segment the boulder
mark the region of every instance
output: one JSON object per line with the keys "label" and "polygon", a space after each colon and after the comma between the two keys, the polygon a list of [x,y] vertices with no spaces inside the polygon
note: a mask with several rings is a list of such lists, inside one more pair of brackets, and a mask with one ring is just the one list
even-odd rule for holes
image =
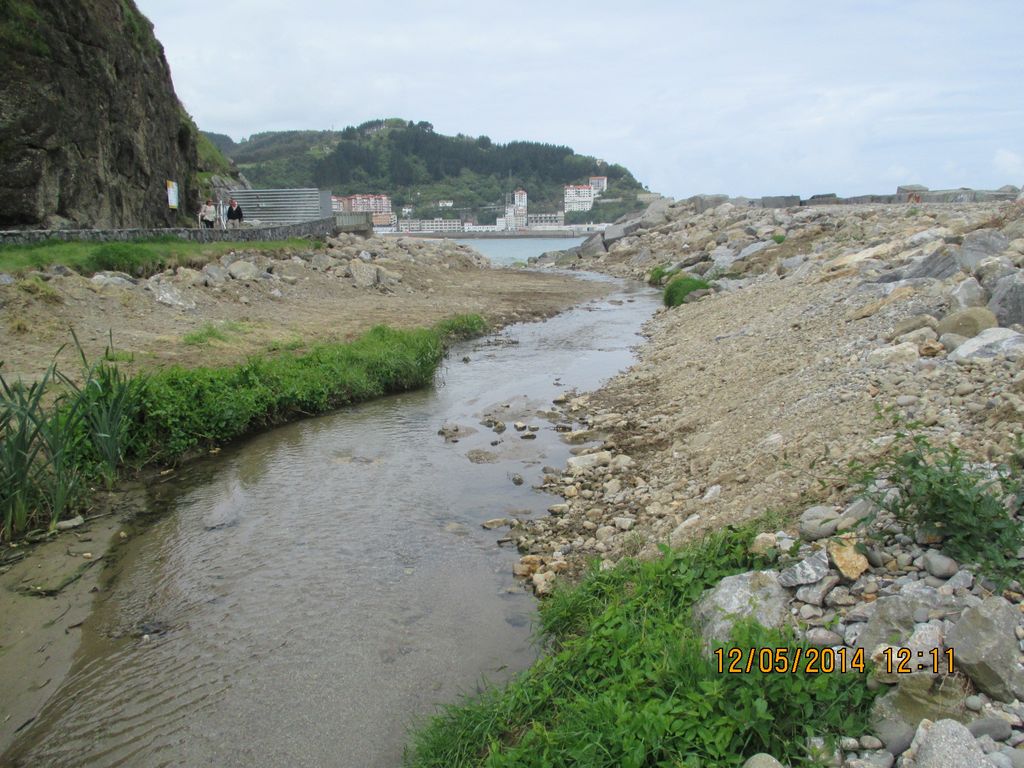
{"label": "boulder", "polygon": [[915,627],[915,613],[926,612],[941,605],[943,601],[936,590],[922,585],[921,589],[914,591],[905,590],[901,593],[880,598],[874,603],[875,609],[857,640],[857,647],[865,649],[870,655],[878,645],[899,645],[905,642],[913,632]]}
{"label": "boulder", "polygon": [[591,236],[579,246],[579,254],[586,258],[602,256],[607,251],[602,232],[598,232]]}
{"label": "boulder", "polygon": [[571,474],[578,474],[590,469],[600,466],[605,466],[609,464],[612,458],[610,451],[599,451],[594,453],[577,456],[569,458],[566,463],[568,469]]}
{"label": "boulder", "polygon": [[1007,328],[990,328],[983,331],[976,336],[963,342],[949,356],[950,360],[956,362],[972,362],[995,358],[998,354],[1014,360],[1024,356],[1024,335]]}
{"label": "boulder", "polygon": [[125,273],[110,271],[105,271],[94,274],[90,280],[94,284],[103,287],[109,286],[130,288],[137,284],[136,280]]}
{"label": "boulder", "polygon": [[903,279],[917,279],[921,278],[944,279],[951,277],[961,270],[959,263],[949,247],[942,247],[905,270],[903,274]]}
{"label": "boulder", "polygon": [[1024,324],[1024,272],[1018,271],[1013,274],[1002,278],[996,282],[988,306],[998,320],[1000,325],[1007,326],[1014,324]]}
{"label": "boulder", "polygon": [[1012,276],[1019,271],[1008,257],[989,257],[982,260],[974,271],[974,276],[986,290],[992,291],[1001,279]]}
{"label": "boulder", "polygon": [[969,338],[976,336],[982,331],[996,326],[999,324],[995,314],[985,307],[972,307],[949,314],[940,321],[936,330],[939,336],[948,333],[952,333]]}
{"label": "boulder", "polygon": [[312,267],[320,271],[326,271],[332,268],[338,263],[336,259],[323,253],[315,253],[310,261]]}
{"label": "boulder", "polygon": [[951,306],[956,309],[964,309],[974,307],[985,307],[989,300],[989,294],[975,278],[971,277],[955,285],[950,292]]}
{"label": "boulder", "polygon": [[829,570],[828,555],[825,549],[820,549],[814,554],[798,563],[783,570],[778,576],[778,583],[784,587],[795,587],[800,585],[817,583],[823,579]]}
{"label": "boulder", "polygon": [[207,264],[202,271],[204,278],[205,285],[210,287],[222,285],[229,279],[229,274],[226,269],[219,265],[215,264]]}
{"label": "boulder", "polygon": [[259,273],[257,266],[249,261],[241,260],[237,260],[230,263],[227,269],[228,273],[233,279],[241,281],[248,281],[255,280]]}
{"label": "boulder", "polygon": [[737,252],[725,245],[720,245],[710,253],[710,257],[716,267],[723,269],[728,267],[737,260]]}
{"label": "boulder", "polygon": [[867,355],[867,362],[871,365],[880,366],[901,365],[915,362],[919,357],[919,352],[917,344],[910,342],[904,343],[872,350]]}
{"label": "boulder", "polygon": [[888,752],[899,754],[905,751],[911,743],[918,725],[926,719],[954,718],[963,716],[963,702],[970,689],[961,676],[941,677],[925,672],[921,673],[901,674],[896,687],[876,700],[872,710],[872,732],[882,740]]}
{"label": "boulder", "polygon": [[784,768],[783,764],[779,762],[776,758],[766,753],[758,753],[749,758],[743,765],[742,768]]}
{"label": "boulder", "polygon": [[368,288],[374,286],[377,281],[377,268],[357,258],[351,260],[348,265],[347,273],[353,280],[355,287],[360,288]]}
{"label": "boulder", "polygon": [[158,302],[177,309],[188,310],[195,309],[196,305],[194,301],[190,298],[184,297],[175,287],[168,283],[163,282],[159,277],[155,277],[146,282],[146,290],[151,291]]}
{"label": "boulder", "polygon": [[818,505],[809,508],[801,514],[799,525],[800,536],[807,541],[812,541],[832,535],[837,530],[840,513],[831,505]]}
{"label": "boulder", "polygon": [[946,638],[946,645],[954,649],[956,667],[968,675],[980,690],[998,700],[1008,702],[1018,698],[1024,699],[1024,673],[1017,659],[1018,651],[1015,633],[1020,614],[1005,598],[993,596],[983,601],[981,605],[965,610]]}
{"label": "boulder", "polygon": [[973,272],[976,268],[985,258],[1000,254],[1009,247],[1009,239],[1001,232],[994,229],[980,229],[966,235],[962,245],[956,254],[956,261],[961,268],[968,272]]}
{"label": "boulder", "polygon": [[715,587],[708,589],[694,606],[692,615],[695,625],[707,645],[729,642],[734,623],[743,619],[752,619],[766,628],[781,628],[789,618],[789,595],[779,583],[776,571],[752,571],[725,578]]}
{"label": "boulder", "polygon": [[836,569],[849,581],[855,581],[870,567],[865,555],[858,551],[859,541],[851,534],[831,539],[827,545],[827,551]]}
{"label": "boulder", "polygon": [[177,280],[184,284],[192,286],[203,286],[205,278],[201,272],[187,267],[179,267],[176,272],[176,276]]}
{"label": "boulder", "polygon": [[995,768],[995,764],[986,756],[968,729],[960,723],[950,718],[933,722],[929,720],[922,721],[917,730],[909,751],[913,756],[905,756],[903,764],[904,768]]}

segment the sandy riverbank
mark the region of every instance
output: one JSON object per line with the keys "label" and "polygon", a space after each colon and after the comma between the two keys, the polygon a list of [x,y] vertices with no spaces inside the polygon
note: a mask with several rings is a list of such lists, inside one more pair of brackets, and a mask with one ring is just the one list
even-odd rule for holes
{"label": "sandy riverbank", "polygon": [[[366,241],[342,237],[326,249],[268,256],[242,250],[205,270],[180,269],[149,281],[103,283],[73,274],[47,273],[45,294],[29,293],[15,283],[0,287],[0,345],[4,350],[4,375],[35,378],[48,366],[57,348],[70,340],[68,328],[74,328],[92,360],[103,353],[111,330],[121,366],[137,372],[172,365],[226,365],[282,348],[302,350],[318,342],[351,339],[378,323],[403,328],[427,326],[454,314],[479,313],[496,326],[515,321],[543,318],[608,291],[610,286],[555,274],[489,268],[475,252],[455,244],[371,239]],[[7,692],[0,704],[0,753],[7,747],[18,730],[32,720],[69,671],[80,640],[80,626],[90,613],[93,595],[103,588],[103,567],[125,539],[126,524],[140,504],[130,485],[97,502],[100,516],[31,549],[19,560],[23,548],[8,550],[0,570],[0,685]],[[252,265],[250,278],[233,279],[227,272],[239,261]],[[208,326],[220,332],[198,343],[186,336]],[[72,351],[64,350],[61,364],[73,371]]]}

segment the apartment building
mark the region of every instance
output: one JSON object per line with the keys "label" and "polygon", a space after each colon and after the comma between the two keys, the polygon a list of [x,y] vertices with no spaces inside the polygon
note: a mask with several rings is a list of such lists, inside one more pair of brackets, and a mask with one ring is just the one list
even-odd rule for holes
{"label": "apartment building", "polygon": [[595,195],[599,195],[607,191],[608,185],[608,180],[606,176],[591,176],[589,179],[589,185],[593,190]]}
{"label": "apartment building", "polygon": [[[366,212],[375,214],[380,213],[392,214],[392,204],[390,196],[381,194],[380,195],[368,194],[354,194],[340,198],[343,212]],[[332,196],[332,205],[334,199]]]}
{"label": "apartment building", "polygon": [[588,185],[565,185],[564,190],[564,212],[579,211],[589,211],[593,208],[595,192],[592,186]]}
{"label": "apartment building", "polygon": [[399,232],[462,232],[464,229],[462,221],[458,219],[448,219],[437,218],[433,219],[401,219],[398,223]]}

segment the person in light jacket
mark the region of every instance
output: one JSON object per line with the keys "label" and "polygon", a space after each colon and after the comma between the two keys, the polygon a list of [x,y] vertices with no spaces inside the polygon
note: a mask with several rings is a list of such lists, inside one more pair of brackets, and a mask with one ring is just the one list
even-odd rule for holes
{"label": "person in light jacket", "polygon": [[213,228],[217,216],[215,207],[210,199],[207,199],[205,203],[201,208],[199,213],[201,222],[204,228]]}

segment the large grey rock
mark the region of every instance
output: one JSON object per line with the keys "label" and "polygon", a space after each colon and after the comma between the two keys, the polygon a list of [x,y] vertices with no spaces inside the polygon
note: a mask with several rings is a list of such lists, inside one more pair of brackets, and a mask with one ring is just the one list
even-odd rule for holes
{"label": "large grey rock", "polygon": [[764,250],[772,246],[775,243],[772,241],[763,241],[750,244],[741,250],[736,260],[743,260]]}
{"label": "large grey rock", "polygon": [[795,587],[801,585],[816,583],[823,579],[829,571],[829,564],[827,551],[823,548],[819,550],[809,557],[794,565],[783,570],[778,577],[778,583],[785,587]]}
{"label": "large grey rock", "polygon": [[980,690],[996,699],[1008,702],[1016,698],[1024,699],[1024,672],[1017,660],[1018,653],[1015,632],[1019,619],[1019,614],[1010,603],[1001,597],[990,597],[977,606],[964,611],[959,620],[947,636],[946,645],[954,649],[956,667],[966,673]]}
{"label": "large grey rock", "polygon": [[161,280],[155,277],[150,279],[146,285],[146,289],[151,291],[158,302],[177,309],[188,310],[195,309],[196,306],[195,301],[182,295],[179,290],[172,285]]}
{"label": "large grey rock", "polygon": [[840,581],[840,576],[833,574],[828,574],[819,581],[815,583],[806,585],[799,588],[796,593],[797,599],[809,604],[817,606],[821,606],[826,596]]}
{"label": "large grey rock", "polygon": [[94,274],[91,279],[92,283],[101,287],[105,287],[109,286],[130,288],[137,284],[136,280],[125,273],[110,271],[105,271]]}
{"label": "large grey rock", "polygon": [[352,259],[348,265],[348,274],[353,280],[355,287],[360,288],[368,288],[374,286],[377,281],[377,268],[371,264],[366,263],[358,259]]}
{"label": "large grey rock", "polygon": [[207,264],[202,271],[206,285],[210,287],[222,285],[230,278],[229,274],[225,268],[216,264]]}
{"label": "large grey rock", "polygon": [[995,315],[985,307],[972,307],[951,313],[939,321],[936,331],[939,336],[948,333],[952,333],[969,338],[976,336],[982,331],[996,326],[999,324]]}
{"label": "large grey rock", "polygon": [[904,768],[996,768],[984,753],[967,728],[956,720],[946,719],[935,722],[926,719],[919,725],[910,750],[913,754],[912,758],[905,757],[903,764]]}
{"label": "large grey rock", "polygon": [[1000,254],[1009,247],[1009,241],[1006,236],[996,229],[982,229],[970,233],[965,237],[962,245],[956,255],[957,262],[965,271],[972,272],[985,258]]}
{"label": "large grey rock", "polygon": [[1024,356],[1024,335],[1007,328],[989,328],[959,345],[949,356],[949,360],[956,362],[968,362],[991,359],[998,355],[1004,355],[1008,358],[1014,360]]}
{"label": "large grey rock", "polygon": [[227,269],[229,274],[233,279],[241,281],[248,281],[255,280],[259,273],[257,266],[250,262],[243,260],[237,260],[230,263]]}
{"label": "large grey rock", "polygon": [[1000,257],[989,257],[981,261],[974,271],[974,275],[983,287],[987,290],[992,291],[1001,279],[1012,276],[1019,271],[1008,257]]}
{"label": "large grey rock", "polygon": [[17,280],[11,275],[7,273],[0,273],[0,286],[6,286],[13,285]]}
{"label": "large grey rock", "polygon": [[934,588],[923,587],[913,592],[904,591],[898,594],[882,597],[875,601],[875,610],[857,641],[857,647],[865,649],[870,655],[878,645],[903,645],[913,632],[915,627],[915,613],[922,610],[926,612],[943,604],[942,598]]}
{"label": "large grey rock", "polygon": [[910,267],[903,273],[903,279],[917,279],[922,278],[945,279],[954,275],[962,269],[950,248],[942,247]]}
{"label": "large grey rock", "polygon": [[872,350],[866,356],[867,363],[876,366],[889,366],[904,365],[915,362],[919,357],[918,345],[912,342],[905,342],[891,346],[887,346]]}
{"label": "large grey rock", "polygon": [[325,271],[333,267],[338,263],[336,259],[323,253],[315,253],[310,262],[312,267],[320,271]]}
{"label": "large grey rock", "polygon": [[716,267],[723,269],[728,267],[737,260],[737,252],[725,245],[720,245],[711,252],[710,256]]}
{"label": "large grey rock", "polygon": [[930,548],[923,557],[923,564],[926,571],[931,575],[937,578],[946,579],[950,578],[959,571],[959,566],[957,562],[951,558],[942,554],[936,550]]}
{"label": "large grey rock", "polygon": [[788,603],[789,595],[779,583],[776,571],[753,571],[725,578],[716,586],[706,591],[693,608],[693,619],[696,627],[707,644],[729,641],[734,624],[739,620],[752,619],[766,628],[778,628],[783,626],[789,617]]}
{"label": "large grey rock", "polygon": [[742,768],[784,768],[783,764],[771,755],[764,753],[760,753],[751,757],[743,764]]}
{"label": "large grey rock", "polygon": [[1024,272],[1018,271],[1013,274],[998,280],[992,292],[992,297],[988,305],[1001,325],[1006,326],[1017,323],[1024,324]]}
{"label": "large grey rock", "polygon": [[935,240],[942,239],[952,234],[951,230],[945,227],[932,227],[914,234],[907,238],[907,246],[915,248]]}
{"label": "large grey rock", "polygon": [[872,730],[883,742],[888,751],[898,755],[909,747],[919,724],[924,720],[961,717],[963,712],[963,701],[969,691],[966,682],[960,677],[939,678],[931,673],[916,673],[900,675],[898,684],[888,692],[874,701],[872,712]]}
{"label": "large grey rock", "polygon": [[595,257],[603,255],[607,251],[602,233],[598,232],[588,238],[579,248],[579,254],[584,257]]}
{"label": "large grey rock", "polygon": [[836,531],[841,514],[831,505],[818,505],[809,508],[801,514],[799,525],[800,536],[807,541],[812,541],[832,535]]}
{"label": "large grey rock", "polygon": [[623,239],[636,231],[640,225],[638,220],[633,220],[622,223],[614,224],[605,229],[603,235],[603,243],[606,248],[610,248],[615,243]]}
{"label": "large grey rock", "polygon": [[951,304],[954,309],[964,309],[972,307],[985,307],[990,298],[988,293],[974,277],[962,281],[953,287],[950,293]]}
{"label": "large grey rock", "polygon": [[578,474],[599,466],[606,466],[611,462],[612,454],[608,451],[599,451],[582,455],[569,458],[566,463],[568,469],[571,474]]}

